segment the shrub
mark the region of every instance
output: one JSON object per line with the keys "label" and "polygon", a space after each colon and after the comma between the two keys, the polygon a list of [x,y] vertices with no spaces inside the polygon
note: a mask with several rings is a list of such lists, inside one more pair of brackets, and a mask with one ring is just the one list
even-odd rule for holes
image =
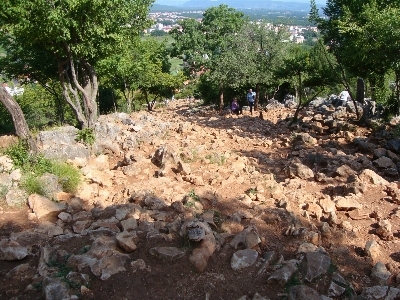
{"label": "shrub", "polygon": [[69,192],[72,193],[76,192],[77,189],[81,180],[80,174],[79,170],[74,167],[73,166],[66,163],[55,162],[52,166],[50,173],[54,174],[54,175],[58,176],[59,180],[59,182],[65,192]]}
{"label": "shrub", "polygon": [[79,131],[78,130],[77,136],[77,140],[82,142],[87,145],[93,145],[95,141],[95,139],[94,130],[91,128],[86,128]]}
{"label": "shrub", "polygon": [[37,194],[41,195],[46,196],[46,195],[43,182],[41,181],[39,177],[32,173],[30,173],[22,178],[21,183],[21,187],[30,194]]}
{"label": "shrub", "polygon": [[30,154],[27,147],[26,143],[20,141],[19,143],[12,145],[3,152],[12,159],[15,168],[20,168],[23,174],[23,178],[21,181],[21,185],[28,193],[35,193],[46,196],[44,187],[45,185],[39,178],[45,173],[50,173],[56,175],[63,189],[63,191],[72,193],[76,191],[79,185],[81,179],[79,170],[72,166],[66,163],[48,159],[41,155]]}
{"label": "shrub", "polygon": [[5,154],[11,158],[13,162],[13,165],[17,168],[21,168],[27,164],[29,160],[29,155],[27,143],[20,140],[18,143],[10,145],[7,149],[4,150],[4,154]]}

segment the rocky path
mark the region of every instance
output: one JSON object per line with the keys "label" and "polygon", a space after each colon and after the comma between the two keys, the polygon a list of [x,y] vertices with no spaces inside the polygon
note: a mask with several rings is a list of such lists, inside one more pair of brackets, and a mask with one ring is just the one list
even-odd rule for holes
{"label": "rocky path", "polygon": [[80,190],[74,195],[64,193],[49,181],[48,196],[26,195],[17,187],[20,177],[7,157],[0,157],[0,185],[6,187],[0,210],[0,299],[305,299],[397,299],[400,295],[400,233],[400,192],[397,185],[400,142],[390,134],[390,130],[375,132],[351,124],[352,108],[335,108],[330,102],[320,99],[303,112],[302,123],[291,125],[287,118],[294,114],[294,109],[277,103],[269,104],[261,117],[245,112],[242,116],[219,115],[205,107],[189,107],[187,102],[176,101],[152,113],[142,112],[101,116],[96,126],[96,144],[90,149],[75,141],[76,128],[67,127],[40,133],[37,138],[45,156],[67,159],[81,170],[84,179]]}

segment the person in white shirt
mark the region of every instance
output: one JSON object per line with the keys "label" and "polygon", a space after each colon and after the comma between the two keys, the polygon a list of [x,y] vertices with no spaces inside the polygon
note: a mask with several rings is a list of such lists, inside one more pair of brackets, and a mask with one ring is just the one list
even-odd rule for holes
{"label": "person in white shirt", "polygon": [[350,95],[348,91],[346,90],[342,91],[338,96],[339,97],[341,101],[341,105],[345,107],[347,104],[347,102],[350,97]]}

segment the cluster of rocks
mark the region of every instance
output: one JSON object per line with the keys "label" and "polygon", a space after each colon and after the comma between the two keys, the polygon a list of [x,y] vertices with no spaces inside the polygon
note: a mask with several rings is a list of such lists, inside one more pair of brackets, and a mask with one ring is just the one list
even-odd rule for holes
{"label": "cluster of rocks", "polygon": [[[302,123],[292,124],[287,120],[292,111],[282,106],[269,106],[276,118],[262,120],[256,117],[208,115],[202,112],[184,117],[176,115],[174,124],[168,115],[155,116],[145,113],[101,116],[95,128],[96,142],[91,149],[76,141],[77,129],[70,127],[39,133],[38,138],[42,150],[46,157],[67,159],[79,168],[85,179],[80,190],[74,195],[62,192],[57,178],[50,174],[44,174],[46,196],[27,195],[18,185],[22,172],[13,169],[12,163],[7,156],[0,156],[0,184],[8,189],[5,198],[9,206],[31,208],[29,219],[36,224],[31,231],[13,232],[0,240],[0,260],[20,261],[27,257],[38,257],[34,266],[23,263],[4,274],[5,278],[22,278],[29,282],[24,290],[9,289],[5,292],[10,298],[32,290],[39,285],[45,299],[74,299],[78,293],[94,297],[94,291],[88,289],[91,275],[103,281],[120,272],[151,272],[151,267],[145,258],[134,259],[132,254],[147,243],[157,243],[145,252],[165,262],[188,259],[197,272],[206,272],[210,259],[223,253],[228,255],[232,272],[255,268],[257,276],[264,276],[266,286],[278,286],[280,296],[290,299],[340,299],[344,297],[359,299],[395,299],[400,296],[398,270],[382,259],[386,246],[397,241],[392,223],[399,218],[400,191],[396,183],[387,181],[381,176],[397,176],[400,148],[394,139],[381,139],[378,147],[375,138],[358,135],[343,118],[350,112],[322,102],[312,104],[304,114]],[[355,288],[336,267],[329,254],[321,245],[339,235],[359,238],[366,219],[374,224],[374,229],[362,246],[362,256],[368,258],[371,265],[369,284]],[[267,226],[274,224],[285,239],[297,241],[296,248],[290,255],[283,255],[281,250],[267,251],[265,236],[260,231],[260,224]],[[372,190],[378,191],[392,209],[391,215],[364,202],[364,196]],[[229,194],[233,211],[221,218],[213,208],[225,203],[225,194]],[[67,246],[76,238],[85,240],[84,246],[73,251]],[[196,247],[188,250],[177,246],[183,240]],[[251,299],[268,299],[260,289]],[[241,299],[249,299],[248,295],[236,295]],[[60,276],[60,269],[69,270]],[[350,152],[344,145],[350,144]],[[235,191],[238,185],[244,188]]]}

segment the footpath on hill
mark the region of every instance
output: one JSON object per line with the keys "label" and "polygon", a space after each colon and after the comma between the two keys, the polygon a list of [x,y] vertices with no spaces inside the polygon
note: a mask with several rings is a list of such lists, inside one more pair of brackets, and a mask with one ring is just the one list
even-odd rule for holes
{"label": "footpath on hill", "polygon": [[[331,100],[318,99],[300,113],[302,121],[291,125],[290,118],[295,112],[294,104],[273,102],[264,107],[262,117],[247,111],[238,116],[226,112],[218,114],[210,108],[179,99],[153,112],[117,113],[100,117],[95,129],[96,143],[90,148],[76,141],[77,129],[67,126],[39,133],[37,137],[40,150],[46,157],[66,159],[80,169],[84,181],[75,195],[61,192],[56,180],[50,180],[47,186],[48,196],[26,195],[18,187],[20,177],[7,157],[0,156],[0,185],[6,187],[6,192],[0,203],[0,299],[290,299],[400,299],[400,192],[398,188],[400,143],[390,132],[390,125],[378,132],[352,124],[354,115],[352,107],[336,107]],[[6,146],[13,137],[0,137],[0,147]]]}

